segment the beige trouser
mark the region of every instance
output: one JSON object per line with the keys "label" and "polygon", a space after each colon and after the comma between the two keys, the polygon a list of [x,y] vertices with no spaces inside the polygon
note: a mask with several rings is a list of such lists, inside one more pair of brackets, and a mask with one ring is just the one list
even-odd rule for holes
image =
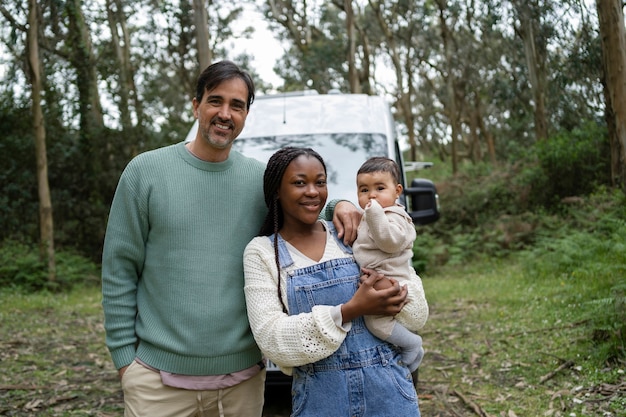
{"label": "beige trouser", "polygon": [[159,374],[133,361],[122,377],[122,386],[124,393],[125,417],[261,417],[264,403],[264,385],[266,373],[265,369],[250,379],[235,386],[224,389],[200,391],[175,388],[163,385]]}

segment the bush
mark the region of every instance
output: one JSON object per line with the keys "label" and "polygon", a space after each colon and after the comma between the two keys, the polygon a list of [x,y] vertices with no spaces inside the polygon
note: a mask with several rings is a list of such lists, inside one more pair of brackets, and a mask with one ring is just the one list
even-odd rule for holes
{"label": "bush", "polygon": [[99,283],[99,267],[88,259],[71,251],[57,251],[55,258],[57,273],[56,281],[52,282],[48,281],[47,265],[39,259],[38,249],[34,246],[15,241],[5,241],[0,247],[0,286],[5,288],[9,287],[18,288],[27,292],[31,292],[43,290],[60,291],[66,291],[78,285],[93,285]]}
{"label": "bush", "polygon": [[589,122],[581,127],[568,131],[561,131],[546,140],[537,142],[526,157],[526,167],[518,179],[519,186],[528,186],[531,191],[529,198],[531,206],[553,207],[566,197],[587,195],[600,185],[606,185],[610,183],[610,149],[606,128],[594,122]]}
{"label": "bush", "polygon": [[[591,196],[576,210],[570,209],[567,226],[553,234],[540,236],[534,248],[521,253],[521,258],[527,275],[536,280],[551,280],[555,287],[560,286],[568,298],[568,302],[581,314],[579,320],[588,324],[590,337],[598,347],[595,351],[602,361],[613,361],[626,359],[626,243],[624,239],[626,235],[626,198],[620,191],[610,192],[605,191]],[[582,218],[591,218],[593,221],[581,221]],[[596,211],[601,210],[603,215]]]}

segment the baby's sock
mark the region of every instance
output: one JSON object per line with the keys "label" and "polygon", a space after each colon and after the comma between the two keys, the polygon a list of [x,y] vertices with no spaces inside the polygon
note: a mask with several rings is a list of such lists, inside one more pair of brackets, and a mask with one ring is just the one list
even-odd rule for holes
{"label": "baby's sock", "polygon": [[401,348],[401,354],[402,360],[408,367],[411,372],[415,371],[421,363],[424,353],[421,336],[411,332],[403,326],[396,322],[391,334],[387,339],[387,341]]}

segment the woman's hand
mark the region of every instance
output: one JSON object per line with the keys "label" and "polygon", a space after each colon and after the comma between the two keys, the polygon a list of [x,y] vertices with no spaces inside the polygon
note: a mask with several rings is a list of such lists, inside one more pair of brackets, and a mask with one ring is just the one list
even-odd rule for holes
{"label": "woman's hand", "polygon": [[[350,321],[357,317],[365,315],[382,315],[393,316],[399,313],[407,302],[407,297],[408,291],[406,287],[400,285],[395,279],[387,278],[375,271],[363,268],[364,275],[361,278],[361,282],[357,291],[351,299],[341,307],[343,322],[345,323]],[[386,289],[378,290],[374,287],[376,283],[383,279],[388,280],[392,284]]]}

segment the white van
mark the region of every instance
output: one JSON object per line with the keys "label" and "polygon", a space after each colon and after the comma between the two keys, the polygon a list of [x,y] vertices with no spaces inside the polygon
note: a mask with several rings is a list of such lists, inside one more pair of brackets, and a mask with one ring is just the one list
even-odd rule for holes
{"label": "white van", "polygon": [[[266,163],[275,151],[286,146],[310,147],[321,155],[327,166],[328,200],[343,199],[351,201],[358,207],[356,180],[357,171],[363,162],[372,156],[385,156],[395,160],[401,169],[401,180],[404,190],[399,202],[405,206],[416,225],[425,225],[436,221],[439,217],[439,204],[436,189],[432,181],[425,179],[414,179],[408,188],[406,184],[406,171],[430,167],[431,163],[410,162],[405,165],[397,138],[395,125],[389,106],[382,97],[359,94],[321,94],[311,90],[302,92],[257,97],[252,105],[243,130],[233,144],[233,149]],[[284,375],[277,366],[268,361],[266,382],[268,386],[291,384],[291,377]],[[185,141],[194,140],[198,129],[196,120]]]}
{"label": "white van", "polygon": [[[359,94],[319,94],[313,90],[308,91],[275,95],[258,96],[252,104],[243,130],[233,145],[233,149],[264,162],[277,150],[286,146],[310,147],[321,155],[327,167],[329,196],[327,200],[342,199],[351,201],[358,206],[356,184],[356,173],[363,162],[371,156],[385,156],[395,160],[401,168],[401,177],[404,193],[399,202],[407,209],[416,225],[430,224],[439,218],[439,205],[437,192],[433,183],[426,179],[415,179],[407,188],[405,171],[429,167],[429,163],[410,162],[405,165],[397,138],[395,124],[388,104],[382,97]],[[185,140],[189,141],[195,139],[197,128],[197,120]]]}

